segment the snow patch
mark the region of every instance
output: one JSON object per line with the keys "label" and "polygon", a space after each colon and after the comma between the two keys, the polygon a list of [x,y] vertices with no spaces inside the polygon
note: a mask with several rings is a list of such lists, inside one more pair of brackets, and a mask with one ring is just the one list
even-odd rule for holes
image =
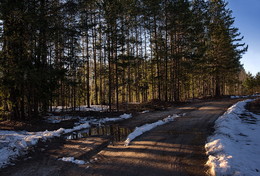
{"label": "snow patch", "polygon": [[209,173],[212,175],[222,176],[227,175],[248,175],[253,176],[260,175],[260,159],[259,155],[260,151],[260,140],[259,136],[260,132],[260,116],[247,111],[245,108],[245,104],[254,100],[245,100],[237,103],[232,106],[221,116],[218,119],[215,123],[215,131],[213,135],[208,138],[208,142],[205,146],[206,152],[209,156],[206,165],[210,167]]}
{"label": "snow patch", "polygon": [[39,140],[46,141],[46,140],[57,136],[57,137],[64,133],[64,129],[60,127],[60,129],[53,131],[36,132],[32,132],[20,131],[22,132],[11,131],[1,130],[0,133],[0,168],[4,167],[5,165],[10,164],[11,160],[13,160],[19,156],[22,155],[26,154],[28,149],[32,146],[37,144]]}
{"label": "snow patch", "polygon": [[65,157],[58,159],[66,162],[69,162],[80,165],[86,164],[87,163],[83,160],[78,160],[73,157]]}
{"label": "snow patch", "polygon": [[[104,111],[109,109],[109,106],[105,105],[92,105],[89,107],[86,105],[82,105],[84,106],[79,106],[75,108],[75,111],[80,111],[84,112],[89,111],[100,111],[98,112]],[[72,111],[73,109],[72,107],[68,107],[64,106],[65,107],[59,106],[53,106],[52,108],[52,112],[63,112]]]}
{"label": "snow patch", "polygon": [[130,114],[124,114],[116,118],[92,119],[85,119],[80,122],[80,124],[78,124],[71,129],[67,129],[61,128],[57,130],[51,131],[45,130],[47,131],[40,132],[14,131],[0,130],[0,168],[4,167],[9,164],[11,164],[12,160],[16,159],[19,156],[26,154],[29,147],[36,145],[39,141],[40,140],[44,142],[45,141],[54,137],[59,137],[63,134],[71,133],[75,131],[77,131],[91,127],[92,122],[99,123],[104,123],[112,121],[118,121],[128,119],[132,117],[132,115]]}
{"label": "snow patch", "polygon": [[234,95],[229,97],[232,99],[245,98],[249,98],[253,96],[254,97],[256,96],[253,95]]}
{"label": "snow patch", "polygon": [[78,131],[83,129],[90,128],[90,126],[89,122],[85,122],[84,124],[81,124],[72,128],[73,129],[65,129],[64,131],[65,135],[66,133],[70,133],[74,131]]}
{"label": "snow patch", "polygon": [[118,116],[120,117],[114,118],[104,118],[97,121],[100,123],[114,122],[128,119],[132,117],[132,114],[126,114],[125,112],[125,114]]}
{"label": "snow patch", "polygon": [[172,121],[174,121],[175,118],[180,117],[180,115],[175,114],[171,116],[168,116],[168,117],[158,121],[150,124],[146,124],[142,126],[138,127],[136,127],[134,131],[128,135],[126,140],[124,141],[124,145],[127,146],[129,145],[132,140],[141,135],[145,132],[149,131],[154,128],[158,126],[163,125]]}
{"label": "snow patch", "polygon": [[151,111],[147,110],[145,110],[141,112],[142,114],[149,113]]}
{"label": "snow patch", "polygon": [[103,123],[119,121],[128,119],[132,117],[132,114],[126,114],[125,112],[125,114],[118,116],[120,117],[108,118],[109,117],[99,119],[95,119],[91,117],[87,117],[71,116],[53,116],[51,115],[44,117],[46,122],[51,123],[59,123],[63,121],[75,119],[73,120],[79,120],[79,122],[75,124],[77,125],[82,124],[87,122],[96,123]]}
{"label": "snow patch", "polygon": [[49,114],[49,116],[44,117],[46,122],[51,123],[55,123],[53,124],[58,123],[59,123],[63,121],[74,120],[72,119],[77,119],[80,117],[70,116],[54,116]]}

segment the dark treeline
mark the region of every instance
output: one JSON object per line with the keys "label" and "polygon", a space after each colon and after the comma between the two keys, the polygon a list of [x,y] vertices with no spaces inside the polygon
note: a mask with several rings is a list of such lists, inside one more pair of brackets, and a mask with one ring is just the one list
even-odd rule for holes
{"label": "dark treeline", "polygon": [[119,109],[119,105],[131,102],[145,102],[155,99],[163,101],[180,101],[190,98],[240,93],[241,89],[239,78],[239,74],[242,69],[240,62],[241,55],[246,51],[247,47],[240,43],[242,39],[237,28],[233,26],[234,21],[231,10],[226,7],[226,3],[222,0],[211,0],[206,2],[201,0],[91,0],[1,0],[0,5],[0,96],[1,113],[15,119],[23,119],[36,117],[53,106],[75,107],[79,105],[104,104],[109,105],[111,109]]}
{"label": "dark treeline", "polygon": [[247,76],[244,82],[243,81],[243,86],[244,86],[248,93],[252,94],[259,93],[260,95],[260,72],[258,72],[254,77],[253,75],[249,73],[248,75],[247,73]]}

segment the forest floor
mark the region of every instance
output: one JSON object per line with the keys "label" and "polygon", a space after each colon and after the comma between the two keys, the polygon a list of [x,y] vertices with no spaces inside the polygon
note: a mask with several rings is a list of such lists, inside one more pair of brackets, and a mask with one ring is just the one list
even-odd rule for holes
{"label": "forest floor", "polygon": [[248,104],[246,108],[250,111],[257,114],[260,114],[260,99],[258,99]]}
{"label": "forest floor", "polygon": [[[43,131],[47,130],[49,131],[56,130],[60,128],[65,128],[67,129],[72,128],[77,120],[74,119],[70,120],[63,121],[59,123],[49,123],[41,119],[33,119],[29,121],[18,121],[4,120],[0,120],[0,130],[12,130],[16,131],[19,130],[23,130],[31,132]],[[58,116],[64,116],[68,115],[72,116],[89,117],[94,117],[97,119],[107,117],[116,117],[123,113],[121,112],[99,112],[90,111],[86,112],[56,112],[52,113],[53,115]]]}
{"label": "forest floor", "polygon": [[[66,175],[124,175],[206,175],[207,168],[205,166],[207,159],[204,147],[207,138],[213,131],[213,126],[216,119],[226,111],[228,107],[240,100],[238,99],[226,99],[209,100],[205,100],[168,108],[162,111],[154,111],[143,114],[136,115],[132,118],[119,123],[120,127],[132,129],[136,127],[162,119],[169,115],[186,113],[185,115],[176,119],[172,122],[158,127],[150,131],[145,133],[131,142],[129,146],[124,146],[123,142],[111,142],[109,137],[96,136],[72,140],[68,140],[57,138],[45,143],[40,143],[27,155],[19,159],[13,166],[9,166],[0,170],[0,175],[12,176],[17,175],[21,176]],[[58,160],[60,158],[68,156],[87,161],[84,165],[79,165]]]}

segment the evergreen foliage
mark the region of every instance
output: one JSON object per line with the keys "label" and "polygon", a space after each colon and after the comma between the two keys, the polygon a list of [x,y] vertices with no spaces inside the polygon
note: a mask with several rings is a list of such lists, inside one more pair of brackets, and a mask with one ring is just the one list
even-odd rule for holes
{"label": "evergreen foliage", "polygon": [[[163,101],[181,101],[190,98],[239,93],[239,74],[242,69],[240,61],[241,56],[247,49],[237,28],[233,26],[234,22],[231,11],[223,0],[213,0],[209,1],[199,0],[94,0],[87,1],[79,0],[27,0],[1,0],[0,5],[0,103],[2,113],[13,119],[20,120],[35,118],[44,113],[53,106],[74,107],[84,104],[108,104],[111,110],[119,110],[122,104],[126,109],[128,103],[137,102],[145,102],[155,99]],[[237,90],[229,88],[236,86]]]}

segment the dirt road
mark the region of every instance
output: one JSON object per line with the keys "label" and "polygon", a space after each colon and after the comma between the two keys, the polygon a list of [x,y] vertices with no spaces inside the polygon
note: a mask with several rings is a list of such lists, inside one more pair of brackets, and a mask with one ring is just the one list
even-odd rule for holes
{"label": "dirt road", "polygon": [[[207,168],[204,166],[207,160],[205,153],[204,146],[206,139],[211,133],[214,122],[219,116],[225,112],[227,108],[234,104],[237,100],[224,99],[212,101],[193,103],[176,108],[171,108],[167,111],[153,112],[137,116],[130,120],[121,123],[120,125],[131,128],[156,121],[170,115],[178,113],[186,113],[186,115],[177,119],[173,122],[167,124],[156,128],[142,135],[135,140],[127,147],[123,146],[123,142],[118,142],[103,148],[98,154],[89,154],[78,156],[92,162],[84,165],[79,165],[58,161],[57,158],[67,152],[78,150],[85,146],[83,152],[88,150],[86,146],[90,147],[104,145],[104,141],[92,138],[92,142],[78,141],[77,147],[75,147],[76,144],[70,146],[66,145],[57,145],[55,149],[50,149],[45,152],[35,153],[32,158],[27,161],[22,162],[18,162],[15,166],[11,166],[0,171],[0,175],[27,175],[93,175],[111,175],[115,176],[130,175],[180,175],[206,175]],[[64,149],[65,146],[67,146],[67,150]],[[96,149],[94,151],[100,151]]]}

